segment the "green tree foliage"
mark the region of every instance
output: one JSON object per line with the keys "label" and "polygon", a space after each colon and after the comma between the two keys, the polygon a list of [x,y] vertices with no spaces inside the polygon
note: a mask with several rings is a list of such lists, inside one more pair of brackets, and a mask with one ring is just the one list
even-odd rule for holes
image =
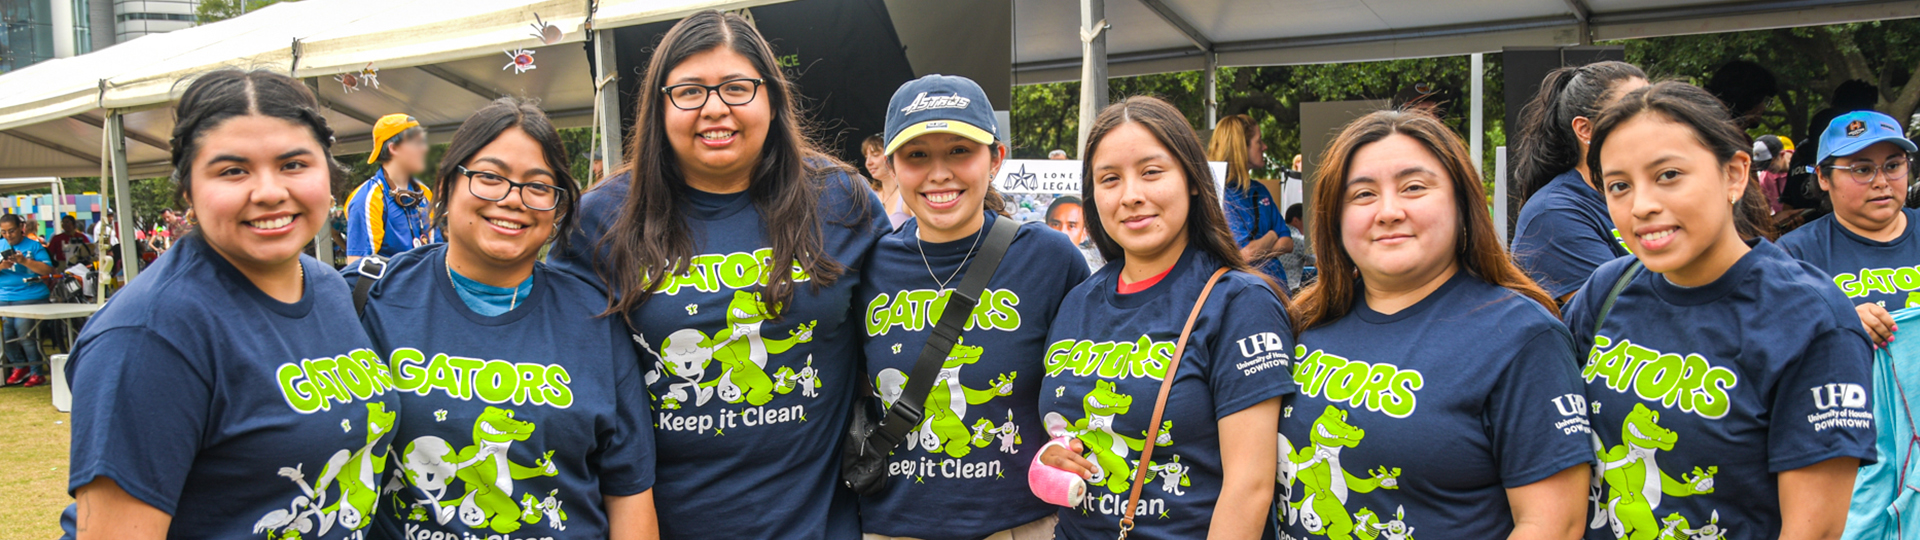
{"label": "green tree foliage", "polygon": [[[1468,126],[1469,58],[1462,56],[1357,63],[1220,69],[1219,78],[1219,116],[1247,113],[1260,123],[1267,146],[1269,170],[1255,176],[1274,177],[1301,149],[1299,103],[1308,102],[1395,98],[1421,82],[1439,89],[1449,105],[1443,109],[1444,121],[1464,133]],[[1013,102],[1014,158],[1039,159],[1052,149],[1063,149],[1077,159],[1079,82],[1065,82],[1015,87]],[[1150,95],[1166,99],[1184,112],[1196,130],[1206,130],[1203,75],[1196,71],[1112,79],[1109,83],[1110,102],[1136,95]],[[1488,55],[1486,66],[1486,116],[1489,132],[1499,133],[1504,112],[1499,55]],[[1503,135],[1490,136],[1483,168],[1491,168],[1492,140],[1505,140]]]}
{"label": "green tree foliage", "polygon": [[258,10],[266,6],[286,1],[299,1],[297,0],[201,0],[196,9],[196,15],[200,24],[210,23],[228,19]]}
{"label": "green tree foliage", "polygon": [[1736,59],[1757,62],[1772,71],[1782,92],[1764,115],[1754,134],[1790,135],[1794,140],[1804,140],[1825,126],[1807,126],[1811,114],[1825,108],[1834,89],[1847,80],[1858,79],[1876,85],[1879,94],[1875,109],[1908,122],[1920,104],[1920,84],[1914,84],[1920,66],[1920,20],[1907,19],[1824,26],[1614,41],[1626,47],[1628,60],[1655,75],[1704,84],[1718,67]]}

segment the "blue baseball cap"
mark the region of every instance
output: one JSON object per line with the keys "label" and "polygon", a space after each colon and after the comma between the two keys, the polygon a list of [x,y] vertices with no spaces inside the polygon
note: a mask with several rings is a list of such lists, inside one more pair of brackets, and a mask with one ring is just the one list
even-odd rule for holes
{"label": "blue baseball cap", "polygon": [[906,142],[920,136],[932,133],[951,133],[982,144],[992,144],[997,138],[997,125],[987,96],[977,83],[964,77],[933,74],[903,84],[893,95],[889,102],[885,125],[885,155],[891,155]]}
{"label": "blue baseball cap", "polygon": [[1887,115],[1868,110],[1851,112],[1838,116],[1827,126],[1820,136],[1817,163],[1825,163],[1829,157],[1852,155],[1880,142],[1892,142],[1909,153],[1920,151],[1913,142],[1905,138],[1899,122]]}

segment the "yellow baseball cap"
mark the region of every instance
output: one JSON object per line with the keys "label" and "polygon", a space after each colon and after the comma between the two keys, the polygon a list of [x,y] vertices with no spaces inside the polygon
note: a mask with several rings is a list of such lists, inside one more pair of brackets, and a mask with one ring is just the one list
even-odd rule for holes
{"label": "yellow baseball cap", "polygon": [[420,126],[419,122],[409,115],[402,113],[397,113],[384,116],[375,123],[373,130],[373,149],[368,160],[369,164],[377,163],[385,144],[387,140],[409,129]]}

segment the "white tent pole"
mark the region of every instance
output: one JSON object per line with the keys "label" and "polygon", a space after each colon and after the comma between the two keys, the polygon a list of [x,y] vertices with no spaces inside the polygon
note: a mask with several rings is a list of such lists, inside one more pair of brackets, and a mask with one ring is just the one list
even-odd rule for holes
{"label": "white tent pole", "polygon": [[[1471,58],[1470,137],[1469,135],[1470,151],[1474,163],[1478,165],[1483,158],[1483,140],[1485,136],[1484,115],[1484,53],[1472,53]],[[1505,197],[1496,197],[1496,205],[1500,204],[1500,200]]]}
{"label": "white tent pole", "polygon": [[1083,47],[1079,124],[1076,156],[1084,160],[1090,157],[1084,155],[1090,130],[1098,114],[1107,104],[1108,87],[1107,82],[1107,57],[1105,31],[1109,26],[1105,18],[1104,0],[1080,0],[1081,28],[1079,32]]}
{"label": "white tent pole", "polygon": [[1510,223],[1508,219],[1509,211],[1505,200],[1509,182],[1507,171],[1508,146],[1495,147],[1495,180],[1494,184],[1495,202],[1493,206],[1493,219],[1497,226],[1497,236],[1503,248],[1510,244],[1509,229],[1503,224]]}
{"label": "white tent pole", "polygon": [[617,78],[614,74],[616,56],[613,31],[596,31],[595,41],[596,71],[593,75],[596,93],[596,108],[599,116],[594,120],[599,128],[601,140],[597,142],[603,158],[602,172],[607,175],[622,165],[621,143],[620,108]]}
{"label": "white tent pole", "polygon": [[123,118],[117,111],[109,114],[106,120],[107,136],[111,149],[110,154],[112,162],[114,206],[121,210],[116,212],[121,248],[120,265],[128,282],[132,281],[137,275],[140,266],[134,231],[130,181],[128,177]]}
{"label": "white tent pole", "polygon": [[1209,52],[1204,54],[1205,62],[1203,106],[1205,110],[1206,129],[1212,129],[1217,123],[1218,105],[1217,101],[1218,89],[1218,62],[1216,54]]}
{"label": "white tent pole", "polygon": [[[97,220],[102,223],[101,233],[106,232],[113,224],[105,223],[107,213],[110,209],[107,198],[111,171],[111,144],[107,133],[103,128],[101,146],[101,164],[99,180]],[[95,281],[97,288],[95,300],[97,304],[104,304],[107,298],[108,286],[111,272],[109,267],[100,262],[114,257],[109,251],[110,245],[105,239],[105,234],[94,234],[92,239],[95,246],[96,259],[95,268],[100,272]]]}

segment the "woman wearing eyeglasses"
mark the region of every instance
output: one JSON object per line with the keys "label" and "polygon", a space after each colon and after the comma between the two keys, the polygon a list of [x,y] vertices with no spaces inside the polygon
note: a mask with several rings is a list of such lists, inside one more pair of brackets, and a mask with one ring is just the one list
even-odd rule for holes
{"label": "woman wearing eyeglasses", "polygon": [[1910,181],[1909,153],[1916,151],[1916,145],[1904,137],[1899,122],[1886,115],[1872,111],[1858,111],[1837,117],[1821,134],[1818,159],[1818,186],[1827,193],[1834,211],[1780,238],[1779,242],[1790,254],[1825,271],[1855,305],[1856,310],[1876,345],[1883,345],[1893,338],[1894,324],[1889,312],[1920,305],[1920,233],[1909,226],[1920,211],[1904,208]]}
{"label": "woman wearing eyeglasses", "polygon": [[860,526],[854,494],[838,482],[839,452],[860,368],[860,317],[853,296],[869,251],[892,229],[877,196],[846,167],[818,151],[802,132],[794,92],[769,46],[747,19],[709,10],[687,18],[670,29],[654,51],[639,92],[635,124],[625,160],[630,165],[581,198],[582,231],[555,256],[555,265],[603,280],[611,298],[606,312],[628,321],[643,346],[642,367],[654,408],[659,473],[657,486],[661,534],[668,538],[859,538]]}
{"label": "woman wearing eyeglasses", "polygon": [[573,228],[572,204],[577,190],[559,134],[537,106],[503,97],[473,114],[453,137],[437,177],[435,214],[449,241],[398,255],[381,271],[363,264],[361,279],[378,279],[367,295],[362,319],[378,351],[390,361],[392,381],[404,406],[395,428],[392,450],[396,469],[387,472],[399,491],[381,498],[374,536],[389,538],[567,537],[633,539],[657,537],[652,499],[653,449],[650,415],[633,342],[618,320],[600,317],[603,295],[588,281],[537,263],[543,245]]}
{"label": "woman wearing eyeglasses", "polygon": [[[1905,208],[1912,176],[1909,156],[1917,146],[1904,137],[1898,121],[1874,111],[1859,111],[1837,117],[1822,133],[1818,148],[1818,184],[1827,193],[1833,212],[1782,236],[1779,243],[1789,254],[1824,271],[1854,305],[1854,309],[1875,347],[1885,347],[1895,339],[1896,319],[1891,313],[1920,305],[1920,234],[1913,226],[1920,210]],[[1910,513],[1904,526],[1900,516],[1888,512],[1901,490],[1902,469],[1909,466],[1902,448],[1910,434],[1896,410],[1911,406],[1902,400],[1892,376],[1904,370],[1909,381],[1920,366],[1893,364],[1894,356],[1875,358],[1872,392],[1879,462],[1862,466],[1856,480],[1844,538],[1857,539],[1894,537],[1898,528],[1916,529]]]}

